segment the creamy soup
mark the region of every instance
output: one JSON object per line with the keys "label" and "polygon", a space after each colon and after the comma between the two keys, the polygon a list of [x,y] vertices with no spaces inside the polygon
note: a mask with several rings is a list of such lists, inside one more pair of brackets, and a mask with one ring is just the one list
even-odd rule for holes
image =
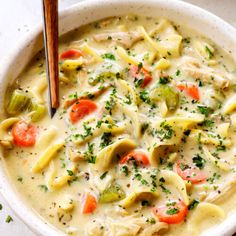
{"label": "creamy soup", "polygon": [[9,85],[5,100],[6,116],[2,120],[0,127],[1,148],[5,165],[17,189],[37,212],[49,222],[69,235],[106,236],[199,235],[205,230],[211,228],[231,215],[236,207],[234,192],[236,177],[235,171],[236,155],[235,143],[236,119],[236,98],[235,94],[236,66],[230,55],[212,42],[199,34],[165,19],[129,15],[106,19],[82,27],[62,37],[60,44],[60,106],[53,118],[49,117],[47,110],[47,86],[44,55],[40,52],[13,85]]}

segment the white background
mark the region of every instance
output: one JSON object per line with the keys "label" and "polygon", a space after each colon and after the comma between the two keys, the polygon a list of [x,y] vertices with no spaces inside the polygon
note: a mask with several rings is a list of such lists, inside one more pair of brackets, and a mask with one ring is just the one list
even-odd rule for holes
{"label": "white background", "polygon": [[[34,25],[40,23],[42,18],[41,11],[41,0],[1,0],[0,10],[0,62],[4,63],[1,59],[11,50],[15,47],[19,39],[25,36],[30,30]],[[0,236],[37,236],[31,232],[15,215],[9,207],[5,200],[0,196],[0,202],[3,206],[3,208],[0,212]],[[236,0],[185,0],[185,1],[193,3],[212,12],[221,17],[236,27]],[[60,0],[59,8],[62,9],[82,0]],[[13,221],[8,224],[4,222],[7,216],[8,215],[12,215]]]}

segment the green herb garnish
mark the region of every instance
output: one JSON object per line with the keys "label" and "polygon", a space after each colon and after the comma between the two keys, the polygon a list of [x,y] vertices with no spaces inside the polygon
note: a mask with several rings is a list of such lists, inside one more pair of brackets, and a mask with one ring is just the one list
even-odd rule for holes
{"label": "green herb garnish", "polygon": [[101,180],[105,178],[108,173],[108,171],[107,171],[103,173],[100,177]]}
{"label": "green herb garnish", "polygon": [[8,215],[5,221],[7,223],[9,223],[13,221],[13,218],[9,215]]}
{"label": "green herb garnish", "polygon": [[196,154],[192,159],[194,164],[199,168],[202,169],[204,168],[206,161],[206,160],[202,158],[199,154]]}
{"label": "green herb garnish", "polygon": [[106,53],[102,55],[102,58],[112,60],[116,60],[115,56],[111,53]]}
{"label": "green herb garnish", "polygon": [[48,187],[45,185],[39,185],[39,187],[42,191],[47,192],[48,191]]}
{"label": "green herb garnish", "polygon": [[199,203],[199,201],[195,199],[189,204],[188,209],[189,210],[193,210]]}
{"label": "green herb garnish", "polygon": [[179,213],[179,209],[175,208],[171,208],[167,210],[166,213],[166,214],[171,215],[173,215]]}

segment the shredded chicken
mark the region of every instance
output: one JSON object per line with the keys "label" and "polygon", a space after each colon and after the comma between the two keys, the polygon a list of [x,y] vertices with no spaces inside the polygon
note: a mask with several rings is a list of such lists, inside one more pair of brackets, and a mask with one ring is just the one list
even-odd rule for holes
{"label": "shredded chicken", "polygon": [[98,34],[97,33],[94,37],[95,41],[100,42],[106,41],[110,40],[115,41],[115,42],[120,44],[126,48],[128,48],[132,47],[133,44],[142,39],[142,35],[138,32],[131,31],[129,32],[110,32]]}
{"label": "shredded chicken", "polygon": [[208,67],[201,65],[196,59],[188,57],[189,58],[186,58],[184,62],[181,66],[181,69],[185,71],[187,74],[195,79],[198,79],[206,83],[210,83],[214,82],[213,84],[217,87],[221,89],[224,89],[228,87],[230,83],[229,77],[228,79],[226,75],[221,74],[218,72]]}
{"label": "shredded chicken", "polygon": [[168,227],[167,223],[158,222],[154,224],[150,224],[145,218],[132,215],[130,216],[124,217],[121,219],[117,219],[115,220],[109,217],[108,216],[105,220],[99,219],[94,220],[92,224],[90,226],[87,232],[87,236],[125,236],[129,235],[130,236],[157,236],[159,231],[162,229],[167,229]]}

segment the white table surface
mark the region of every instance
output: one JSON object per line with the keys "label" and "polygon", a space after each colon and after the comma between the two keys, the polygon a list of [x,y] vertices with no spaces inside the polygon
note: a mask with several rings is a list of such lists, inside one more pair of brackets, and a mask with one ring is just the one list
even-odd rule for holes
{"label": "white table surface", "polygon": [[[42,18],[41,13],[41,0],[10,0],[6,1],[1,1],[0,10],[0,61],[2,56],[7,54],[16,44],[18,40],[26,35],[34,25],[40,22]],[[5,200],[0,196],[0,204],[2,204],[3,208],[0,212],[0,236],[37,236],[31,232],[27,226],[22,223],[9,207]],[[221,17],[236,27],[236,0],[184,0],[190,2],[208,10],[212,12]],[[78,2],[82,0],[60,0],[60,9],[65,8],[73,4]],[[13,218],[13,222],[8,223],[4,222],[9,214]]]}

